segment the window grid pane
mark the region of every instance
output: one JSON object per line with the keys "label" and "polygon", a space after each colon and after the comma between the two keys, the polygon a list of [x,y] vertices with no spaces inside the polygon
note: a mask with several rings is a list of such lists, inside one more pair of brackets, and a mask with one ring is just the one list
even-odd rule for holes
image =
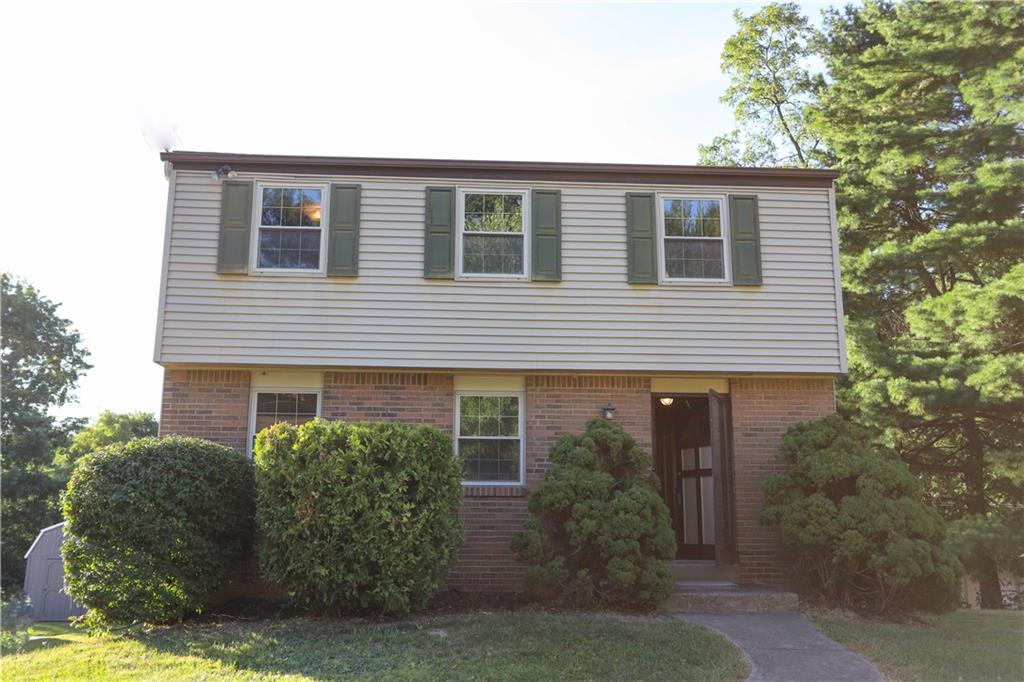
{"label": "window grid pane", "polygon": [[318,188],[263,187],[262,191],[261,204],[261,226],[307,227],[319,227],[321,223],[321,212],[322,190]]}
{"label": "window grid pane", "polygon": [[518,482],[520,478],[520,465],[521,443],[519,435],[520,401],[519,396],[490,396],[486,395],[472,396],[459,396],[459,424],[458,451],[464,467],[464,480],[487,482]]}
{"label": "window grid pane", "polygon": [[524,275],[524,224],[523,211],[524,197],[520,194],[471,193],[463,195],[463,242],[462,272],[470,274]]}
{"label": "window grid pane", "polygon": [[260,229],[259,238],[258,267],[263,268],[318,269],[320,262],[320,251],[321,231],[317,229],[286,229],[265,227]]}
{"label": "window grid pane", "polygon": [[666,237],[721,237],[721,209],[719,200],[709,199],[663,199],[663,211]]}
{"label": "window grid pane", "polygon": [[497,481],[518,482],[520,478],[520,439],[480,439],[459,437],[459,453],[463,462],[464,480],[473,481]]}
{"label": "window grid pane", "polygon": [[277,423],[282,422],[299,425],[316,418],[317,412],[318,393],[269,393],[261,392],[256,394],[256,411],[253,432],[253,444],[256,436],[261,430]]}
{"label": "window grid pane", "polygon": [[724,278],[723,242],[719,239],[703,239],[665,238],[665,261],[666,275],[671,278],[720,279]]}
{"label": "window grid pane", "polygon": [[465,234],[463,240],[463,272],[475,274],[523,274],[523,237],[519,235],[495,235]]}
{"label": "window grid pane", "polygon": [[511,233],[523,233],[523,219],[522,212],[523,196],[518,194],[466,194],[464,200],[464,230],[468,232]]}

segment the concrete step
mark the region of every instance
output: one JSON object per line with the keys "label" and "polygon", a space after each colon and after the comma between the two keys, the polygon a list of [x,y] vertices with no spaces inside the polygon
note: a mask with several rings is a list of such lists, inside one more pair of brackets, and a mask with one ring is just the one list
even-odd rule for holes
{"label": "concrete step", "polygon": [[705,580],[734,582],[736,578],[736,566],[718,566],[714,560],[676,560],[667,562],[674,581],[694,581]]}
{"label": "concrete step", "polygon": [[697,580],[695,581],[676,581],[673,593],[661,607],[662,611],[673,613],[755,613],[795,611],[799,604],[797,594],[780,589],[755,585],[740,585],[729,581]]}

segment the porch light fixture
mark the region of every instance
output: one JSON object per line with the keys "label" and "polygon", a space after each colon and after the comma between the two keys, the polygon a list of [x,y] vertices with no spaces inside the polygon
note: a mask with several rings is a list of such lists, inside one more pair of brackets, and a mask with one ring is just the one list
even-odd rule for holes
{"label": "porch light fixture", "polygon": [[233,170],[230,165],[226,165],[226,164],[212,172],[212,177],[217,180],[222,180],[225,178],[230,179],[234,179],[238,177],[237,171]]}
{"label": "porch light fixture", "polygon": [[613,420],[615,415],[615,407],[609,404],[602,408],[604,418],[607,420]]}
{"label": "porch light fixture", "polygon": [[660,404],[664,406],[671,406],[674,402],[674,398],[670,397],[663,397],[659,399]]}

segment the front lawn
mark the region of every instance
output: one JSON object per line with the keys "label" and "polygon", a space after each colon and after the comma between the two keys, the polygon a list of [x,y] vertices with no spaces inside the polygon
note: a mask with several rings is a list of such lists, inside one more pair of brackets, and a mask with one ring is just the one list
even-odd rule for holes
{"label": "front lawn", "polygon": [[1024,680],[1024,611],[963,610],[940,616],[923,617],[924,624],[896,624],[842,616],[819,614],[813,618],[815,625],[829,636],[862,655],[880,668],[892,682],[959,680],[969,681]]}
{"label": "front lawn", "polygon": [[522,612],[483,612],[467,614],[424,617],[401,622],[381,623],[353,620],[321,620],[306,618],[199,623],[157,629],[149,633],[120,637],[91,637],[62,626],[48,626],[49,639],[34,641],[30,651],[2,658],[3,680],[102,679],[238,679],[247,680],[363,678],[382,679],[472,679],[476,680],[547,679],[739,680],[746,676],[746,666],[735,649],[724,640],[699,627],[672,619],[590,614],[557,614]]}

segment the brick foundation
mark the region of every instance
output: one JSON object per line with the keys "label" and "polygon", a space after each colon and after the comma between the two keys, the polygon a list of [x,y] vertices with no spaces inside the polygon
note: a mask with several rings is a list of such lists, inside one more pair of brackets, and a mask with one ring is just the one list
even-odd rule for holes
{"label": "brick foundation", "polygon": [[762,526],[758,520],[763,504],[763,481],[770,474],[785,470],[785,466],[778,461],[778,451],[783,434],[793,424],[825,416],[835,411],[834,384],[832,378],[812,379],[784,379],[751,378],[730,380],[733,433],[736,542],[738,553],[738,576],[740,581],[782,585],[786,581],[784,556],[774,528]]}

